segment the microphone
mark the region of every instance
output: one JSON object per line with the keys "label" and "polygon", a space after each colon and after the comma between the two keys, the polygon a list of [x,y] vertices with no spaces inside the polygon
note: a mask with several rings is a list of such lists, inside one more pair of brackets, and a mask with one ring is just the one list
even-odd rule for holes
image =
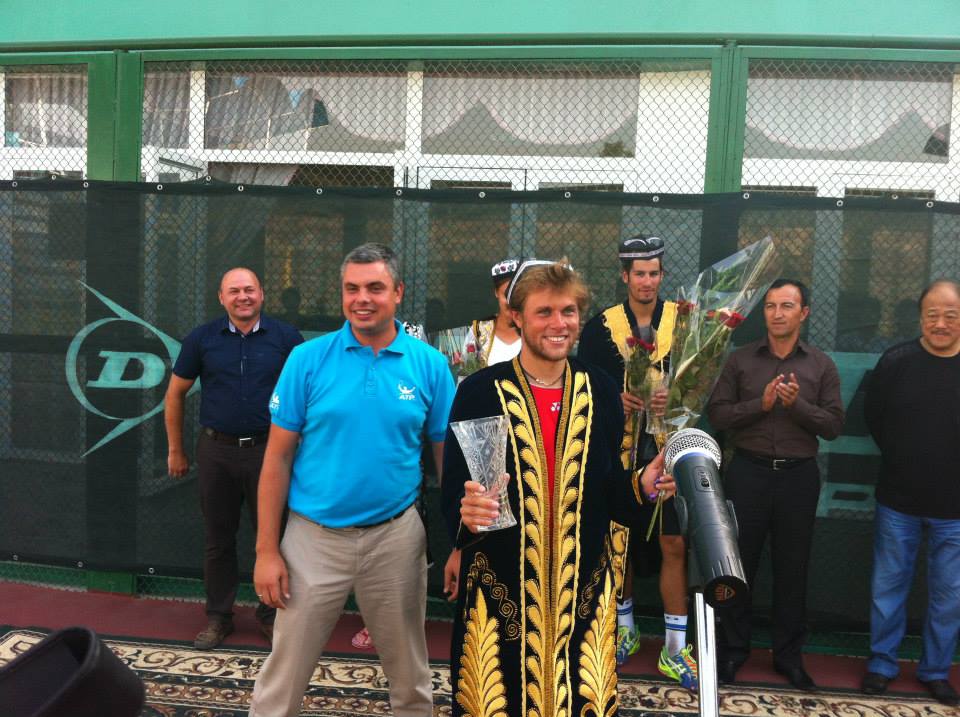
{"label": "microphone", "polygon": [[690,548],[692,574],[699,577],[706,602],[716,610],[740,605],[747,600],[749,591],[739,551],[737,539],[738,528],[732,503],[725,499],[719,476],[721,453],[715,440],[705,432],[695,429],[682,429],[668,438],[665,448],[665,471],[673,476],[677,486],[676,507],[682,533],[687,537]]}

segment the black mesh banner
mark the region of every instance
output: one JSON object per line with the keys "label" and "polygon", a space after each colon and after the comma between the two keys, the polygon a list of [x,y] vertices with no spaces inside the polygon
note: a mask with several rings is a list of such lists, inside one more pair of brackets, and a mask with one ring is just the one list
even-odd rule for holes
{"label": "black mesh banner", "polygon": [[[879,461],[862,419],[862,381],[885,347],[918,334],[916,297],[932,277],[960,277],[960,207],[915,199],[855,197],[842,200],[780,195],[649,195],[563,190],[513,192],[494,188],[445,190],[273,188],[206,182],[183,184],[118,184],[59,180],[0,183],[0,392],[0,559],[167,575],[200,576],[202,531],[194,468],[184,480],[167,477],[162,399],[181,341],[193,327],[222,313],[217,297],[218,282],[225,269],[247,265],[263,277],[267,312],[286,320],[310,337],[340,327],[339,264],[346,251],[368,240],[391,244],[401,257],[406,290],[399,317],[434,330],[463,325],[495,310],[488,267],[505,256],[565,257],[586,276],[594,294],[591,313],[625,297],[615,250],[620,238],[638,232],[660,235],[667,243],[663,295],[670,298],[704,266],[768,235],[774,238],[786,274],[812,286],[812,310],[805,338],[831,354],[840,370],[848,416],[843,436],[823,445],[819,462],[825,482],[819,505],[809,599],[812,615],[826,623],[865,625],[868,611],[874,481]],[[185,441],[191,454],[197,435],[198,396],[186,399]],[[433,513],[430,540],[439,567],[449,551],[437,511]],[[760,336],[763,322],[756,312],[735,335],[741,344]],[[252,569],[252,536],[245,527],[241,543],[244,570]],[[769,575],[764,572],[757,587],[760,604],[767,600]],[[432,593],[441,592],[437,566],[431,576]],[[427,503],[436,509],[435,479]]]}

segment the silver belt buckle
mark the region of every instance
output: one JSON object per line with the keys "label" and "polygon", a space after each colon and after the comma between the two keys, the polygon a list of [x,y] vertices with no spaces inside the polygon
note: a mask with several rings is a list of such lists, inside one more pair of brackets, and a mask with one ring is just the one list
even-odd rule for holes
{"label": "silver belt buckle", "polygon": [[777,464],[785,464],[787,461],[787,459],[773,459],[772,464],[772,470],[776,471],[783,469]]}
{"label": "silver belt buckle", "polygon": [[240,437],[238,440],[238,447],[252,447],[254,444],[254,437]]}

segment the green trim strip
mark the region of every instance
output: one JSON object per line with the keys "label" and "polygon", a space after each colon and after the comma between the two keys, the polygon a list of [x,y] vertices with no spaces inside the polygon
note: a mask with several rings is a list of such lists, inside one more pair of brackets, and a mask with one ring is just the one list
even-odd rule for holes
{"label": "green trim strip", "polygon": [[[870,61],[916,62],[960,62],[960,51],[953,49],[920,49],[862,48],[858,49],[826,46],[816,47],[781,46],[741,46],[742,51],[748,58],[767,59],[794,59],[803,60],[808,59]],[[954,48],[958,44],[954,42]]]}
{"label": "green trim strip", "polygon": [[385,46],[253,48],[143,50],[144,62],[177,61],[355,59],[400,59],[419,60],[444,59],[707,59],[718,57],[721,47],[712,45],[671,46],[659,45],[569,45],[519,46],[515,45],[475,46],[430,45],[426,46]]}

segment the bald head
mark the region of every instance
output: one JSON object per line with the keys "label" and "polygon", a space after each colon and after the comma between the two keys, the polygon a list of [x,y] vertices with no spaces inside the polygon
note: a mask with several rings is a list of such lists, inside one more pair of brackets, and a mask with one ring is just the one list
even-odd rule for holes
{"label": "bald head", "polygon": [[221,279],[219,291],[222,292],[228,279],[232,280],[238,278],[236,274],[243,276],[245,280],[262,289],[262,286],[259,277],[253,270],[245,267],[234,267],[225,272]]}
{"label": "bald head", "polygon": [[251,329],[259,319],[264,299],[264,295],[259,278],[255,272],[247,268],[238,267],[229,270],[222,277],[218,294],[218,299],[226,311],[231,322],[239,329],[245,333]]}

